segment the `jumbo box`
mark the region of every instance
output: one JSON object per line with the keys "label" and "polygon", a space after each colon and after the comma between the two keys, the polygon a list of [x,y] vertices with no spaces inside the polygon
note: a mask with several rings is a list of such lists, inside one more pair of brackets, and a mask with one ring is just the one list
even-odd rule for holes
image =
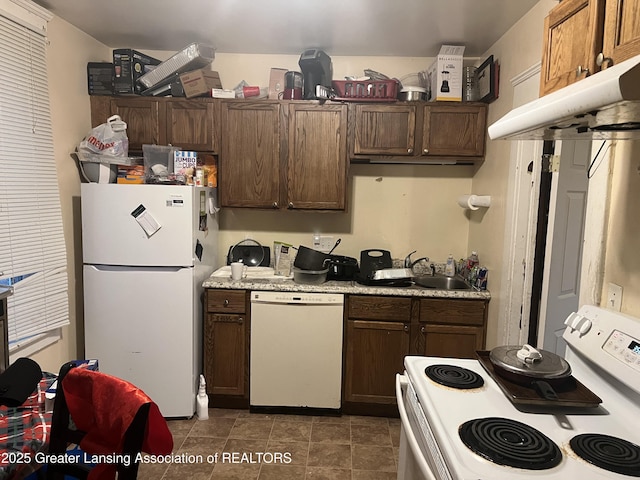
{"label": "jumbo box", "polygon": [[428,70],[428,74],[431,82],[431,92],[430,101],[462,101],[463,83],[463,74],[462,76],[464,46],[442,45],[439,54]]}
{"label": "jumbo box", "polygon": [[132,49],[113,49],[114,83],[114,94],[139,94],[146,88],[138,83],[138,79],[155,66],[161,64],[160,60],[154,58]]}

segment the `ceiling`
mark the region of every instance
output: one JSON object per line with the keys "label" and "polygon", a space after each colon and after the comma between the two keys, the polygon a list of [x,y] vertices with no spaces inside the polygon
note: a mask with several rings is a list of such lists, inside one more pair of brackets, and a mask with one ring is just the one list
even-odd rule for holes
{"label": "ceiling", "polygon": [[262,1],[242,0],[34,0],[40,5],[111,48],[135,48],[139,50],[180,51],[190,43],[199,42],[213,46],[218,53],[299,54],[309,48],[320,48],[331,56],[389,56],[434,57],[442,44],[466,45],[465,56],[478,58],[539,0],[278,0]]}

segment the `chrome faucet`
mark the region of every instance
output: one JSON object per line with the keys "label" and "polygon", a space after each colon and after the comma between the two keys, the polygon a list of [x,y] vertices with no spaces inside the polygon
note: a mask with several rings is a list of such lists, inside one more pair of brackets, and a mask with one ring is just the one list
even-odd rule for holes
{"label": "chrome faucet", "polygon": [[404,267],[413,270],[413,268],[417,263],[421,261],[425,261],[428,262],[429,258],[425,256],[418,259],[412,262],[411,255],[417,252],[413,251],[407,255],[404,260]]}

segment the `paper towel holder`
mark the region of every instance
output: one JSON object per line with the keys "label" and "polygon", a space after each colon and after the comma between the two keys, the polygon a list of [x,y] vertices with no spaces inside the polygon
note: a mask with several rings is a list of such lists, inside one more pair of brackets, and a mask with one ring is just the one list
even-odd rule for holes
{"label": "paper towel holder", "polygon": [[467,209],[473,210],[477,210],[480,208],[489,208],[491,205],[491,196],[487,195],[475,195],[472,194],[468,195],[463,195],[459,197],[457,202],[460,207]]}

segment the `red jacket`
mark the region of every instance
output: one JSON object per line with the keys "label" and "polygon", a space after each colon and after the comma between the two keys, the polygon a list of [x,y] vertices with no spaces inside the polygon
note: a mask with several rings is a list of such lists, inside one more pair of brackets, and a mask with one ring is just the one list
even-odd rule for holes
{"label": "red jacket", "polygon": [[[173,437],[157,406],[142,390],[128,382],[106,374],[78,367],[70,370],[61,382],[69,411],[77,429],[84,431],[86,435],[80,443],[80,449],[89,454],[107,454],[122,453],[124,434],[142,405],[150,403],[149,415],[143,445],[143,451],[152,455],[169,455],[173,448]],[[89,476],[89,480],[101,480],[114,479],[116,474],[115,464],[103,464],[93,469]],[[134,463],[135,458],[129,460]]]}

